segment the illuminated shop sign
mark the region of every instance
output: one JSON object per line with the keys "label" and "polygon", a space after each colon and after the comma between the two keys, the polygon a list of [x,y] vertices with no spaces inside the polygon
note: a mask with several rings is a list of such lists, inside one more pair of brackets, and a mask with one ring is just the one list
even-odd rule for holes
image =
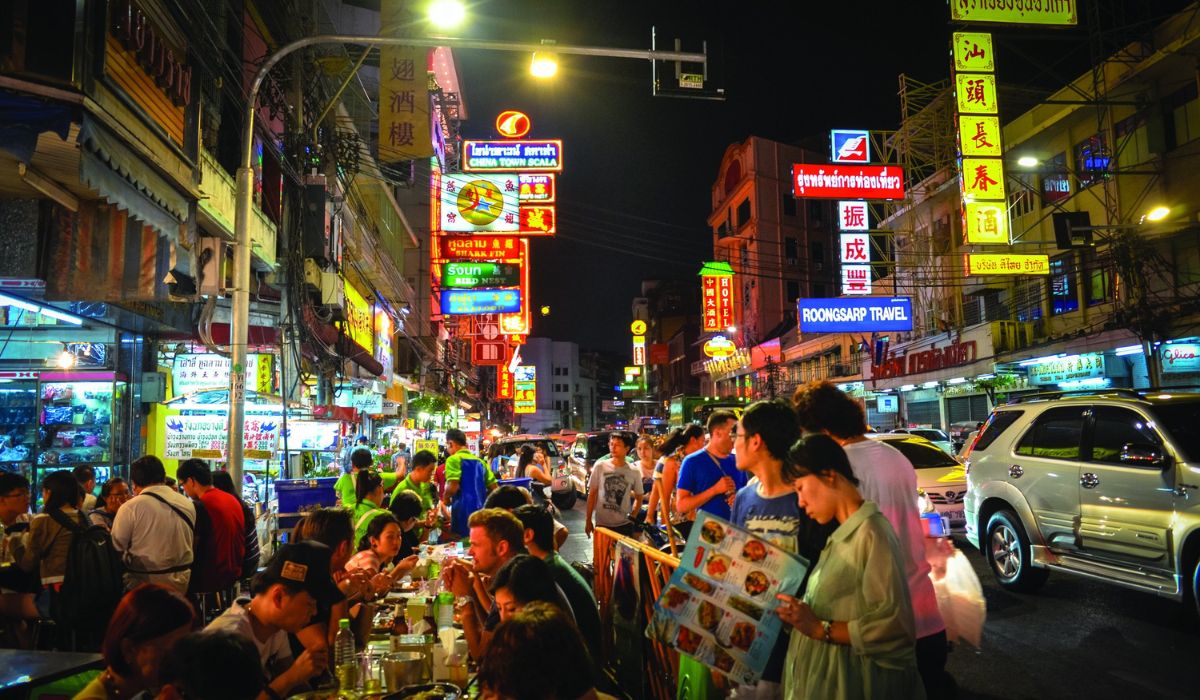
{"label": "illuminated shop sign", "polygon": [[966,274],[971,275],[1049,275],[1049,256],[1033,254],[967,254],[966,259]]}
{"label": "illuminated shop sign", "polygon": [[1104,377],[1104,359],[1102,353],[1085,353],[1058,358],[1048,358],[1027,368],[1030,383],[1039,385],[1050,384]]}
{"label": "illuminated shop sign", "polygon": [[515,264],[482,262],[448,262],[441,265],[441,283],[443,287],[465,289],[484,287],[511,287],[520,285],[521,266]]}
{"label": "illuminated shop sign", "polygon": [[977,22],[1015,24],[1054,25],[1075,26],[1078,21],[1078,10],[1076,0],[956,0],[950,3],[952,21],[958,22]]}
{"label": "illuminated shop sign", "polygon": [[498,115],[495,122],[497,133],[505,138],[519,139],[527,135],[531,128],[531,121],[527,115],[522,112],[515,110],[505,110]]}
{"label": "illuminated shop sign", "polygon": [[440,297],[440,306],[443,314],[458,315],[493,313],[515,313],[521,310],[521,294],[520,290],[490,289],[456,290],[442,290]]}
{"label": "illuminated shop sign", "polygon": [[966,202],[963,207],[963,226],[967,243],[976,244],[994,244],[1007,245],[1009,241],[1008,219],[1006,206],[1004,202]]}
{"label": "illuminated shop sign", "polygon": [[702,349],[705,355],[711,358],[720,358],[727,357],[734,354],[737,349],[734,343],[729,339],[722,335],[715,335],[707,340],[703,345]]}
{"label": "illuminated shop sign", "polygon": [[859,297],[855,298],[801,298],[798,303],[798,315],[801,332],[838,332],[911,331],[913,327],[911,297]]}
{"label": "illuminated shop sign", "polygon": [[527,414],[536,412],[536,366],[530,365],[521,365],[514,368],[513,377],[515,390],[514,399],[514,413]]}
{"label": "illuminated shop sign", "polygon": [[868,203],[861,201],[838,201],[838,226],[841,231],[866,231],[870,229],[869,210]]}
{"label": "illuminated shop sign", "polygon": [[848,165],[795,163],[793,167],[793,195],[798,198],[867,199],[902,199],[904,195],[904,173],[902,168],[894,165],[873,166],[869,165]]}
{"label": "illuminated shop sign", "polygon": [[898,354],[887,357],[879,364],[872,364],[871,379],[881,379],[916,374],[968,364],[978,359],[977,341],[971,340],[963,342],[956,342],[942,348],[934,347],[925,350]]}
{"label": "illuminated shop sign", "polygon": [[350,339],[361,347],[369,351],[373,350],[373,344],[374,336],[372,310],[371,306],[357,290],[347,282],[343,281],[345,300],[345,321],[341,322],[342,329]]}
{"label": "illuminated shop sign", "polygon": [[842,282],[841,287],[842,294],[849,295],[869,295],[872,290],[870,265],[864,265],[842,264],[841,269]]}
{"label": "illuminated shop sign", "polygon": [[706,262],[702,267],[700,274],[702,282],[702,298],[703,332],[723,331],[734,324],[734,275],[731,265],[726,262]]}
{"label": "illuminated shop sign", "polygon": [[516,232],[520,228],[518,190],[518,179],[516,175],[480,175],[455,173],[441,175],[440,230],[450,232]]}
{"label": "illuminated shop sign", "polygon": [[550,140],[473,141],[464,141],[463,170],[469,172],[557,172],[562,170],[562,140]]}
{"label": "illuminated shop sign", "polygon": [[843,130],[833,129],[831,133],[831,161],[839,163],[870,163],[870,147],[869,130]]}
{"label": "illuminated shop sign", "polygon": [[550,203],[555,201],[555,192],[556,176],[551,173],[522,173],[518,175],[519,199],[521,203]]}
{"label": "illuminated shop sign", "polygon": [[520,238],[508,236],[478,235],[474,236],[438,236],[439,258],[443,260],[497,261],[519,263],[525,259],[523,242]]}
{"label": "illuminated shop sign", "polygon": [[1166,373],[1200,372],[1200,346],[1189,343],[1171,343],[1162,345],[1159,349],[1163,370]]}

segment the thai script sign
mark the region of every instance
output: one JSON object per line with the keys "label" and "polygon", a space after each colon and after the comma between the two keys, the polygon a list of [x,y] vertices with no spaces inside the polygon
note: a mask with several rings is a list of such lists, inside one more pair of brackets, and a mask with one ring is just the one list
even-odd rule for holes
{"label": "thai script sign", "polygon": [[1030,383],[1039,385],[1046,384],[1054,384],[1082,379],[1104,377],[1104,361],[1102,353],[1084,353],[1045,361],[1027,368]]}
{"label": "thai script sign", "polygon": [[1074,26],[1078,21],[1077,0],[951,0],[951,19],[957,22],[978,22],[1016,24],[1055,25]]}
{"label": "thai script sign", "polygon": [[519,188],[518,195],[521,203],[550,203],[555,201],[556,193],[555,189],[556,177],[553,173],[520,173],[518,177]]}
{"label": "thai script sign", "polygon": [[[165,419],[166,434],[165,459],[186,459],[194,457],[213,459],[224,459],[228,441],[228,418],[224,415],[203,416],[170,416]],[[244,456],[253,459],[269,459],[276,450],[280,429],[280,421],[276,418],[265,418],[247,417],[244,428]]]}
{"label": "thai script sign", "polygon": [[956,342],[941,348],[934,347],[926,350],[895,355],[886,358],[879,364],[872,364],[872,379],[882,379],[920,373],[968,364],[978,359],[977,341],[971,340],[963,342]]}
{"label": "thai script sign", "polygon": [[1049,275],[1049,256],[1033,254],[967,254],[966,259],[966,274],[971,275]]}
{"label": "thai script sign", "polygon": [[[231,363],[230,359],[217,354],[201,353],[177,354],[172,362],[172,396],[181,396],[203,389],[228,388]],[[261,393],[269,393],[272,387],[273,369],[273,355],[247,354],[245,368],[245,384]]]}
{"label": "thai script sign", "polygon": [[464,142],[463,170],[469,172],[557,172],[562,170],[562,140],[547,140],[473,141],[469,140]]}
{"label": "thai script sign", "polygon": [[894,165],[873,166],[869,165],[857,166],[793,163],[793,195],[798,198],[869,199],[902,199],[904,195],[904,169]]}
{"label": "thai script sign", "polygon": [[532,365],[520,365],[515,368],[513,375],[515,389],[514,404],[514,413],[525,414],[536,412],[536,367]]}
{"label": "thai script sign", "polygon": [[448,262],[441,265],[441,282],[443,287],[462,289],[484,287],[507,287],[519,285],[521,269],[519,265],[503,263],[479,262]]}

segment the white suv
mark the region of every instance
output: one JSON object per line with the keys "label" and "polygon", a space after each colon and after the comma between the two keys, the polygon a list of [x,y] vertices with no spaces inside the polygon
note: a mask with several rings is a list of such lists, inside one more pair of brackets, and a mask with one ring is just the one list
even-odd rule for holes
{"label": "white suv", "polygon": [[1050,570],[1069,573],[1194,604],[1200,585],[1200,395],[1168,392],[1139,393],[1129,389],[1089,393],[1036,395],[996,408],[965,456],[968,488],[965,505],[967,539],[982,551],[1001,587],[1029,592],[1043,584]]}

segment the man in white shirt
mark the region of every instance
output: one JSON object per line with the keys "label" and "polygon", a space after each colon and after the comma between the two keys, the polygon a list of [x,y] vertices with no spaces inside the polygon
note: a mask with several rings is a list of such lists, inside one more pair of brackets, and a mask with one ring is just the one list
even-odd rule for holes
{"label": "man in white shirt", "polygon": [[893,447],[866,437],[867,425],[862,406],[830,382],[811,382],[796,389],[793,399],[800,425],[805,432],[823,432],[838,442],[844,449],[859,484],[858,488],[864,499],[875,502],[894,530],[905,561],[905,570],[916,626],[916,653],[918,665],[929,699],[946,697],[949,692],[944,668],[948,649],[945,628],[930,577],[930,567],[926,559],[924,535],[917,506],[917,488],[915,470],[906,457]]}
{"label": "man in white shirt", "polygon": [[269,696],[284,697],[294,688],[321,673],[328,664],[328,649],[324,647],[305,649],[298,658],[293,659],[287,635],[297,633],[309,624],[321,604],[326,608],[343,598],[330,575],[332,550],[322,543],[308,540],[281,546],[266,568],[254,576],[251,585],[252,599],[240,599],[207,626],[205,632],[227,630],[251,640],[256,647],[263,670],[269,680]]}
{"label": "man in white shirt", "polygon": [[93,467],[84,465],[80,465],[73,468],[73,474],[83,493],[83,499],[80,511],[86,515],[96,508],[97,497],[94,493],[96,482],[95,471]]}
{"label": "man in white shirt", "polygon": [[131,589],[142,583],[156,583],[174,588],[186,595],[193,561],[194,534],[196,518],[195,507],[190,499],[165,485],[165,470],[161,461],[153,455],[144,455],[130,464],[130,476],[135,496],[120,507],[114,520],[111,534],[114,546],[121,555],[126,568],[125,580],[127,588]]}

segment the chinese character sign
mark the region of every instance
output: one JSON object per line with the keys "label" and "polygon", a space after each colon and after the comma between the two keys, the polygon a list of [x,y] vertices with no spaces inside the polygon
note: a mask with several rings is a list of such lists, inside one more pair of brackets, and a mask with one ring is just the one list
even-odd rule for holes
{"label": "chinese character sign", "polygon": [[1007,210],[1004,202],[969,202],[964,205],[964,231],[968,243],[975,244],[986,244],[1009,245]]}
{"label": "chinese character sign", "polygon": [[450,232],[516,232],[520,228],[519,213],[518,177],[514,174],[504,175],[489,175],[448,173],[441,176],[440,210],[439,230]]}
{"label": "chinese character sign", "polygon": [[993,56],[992,37],[991,33],[963,32],[957,32],[952,35],[954,62],[954,69],[959,72],[985,72],[990,73],[995,71],[995,65]]}
{"label": "chinese character sign", "polygon": [[872,290],[870,270],[870,265],[847,265],[842,265],[842,295],[870,295]]}
{"label": "chinese character sign", "polygon": [[[170,416],[165,419],[166,437],[164,458],[183,459],[204,455],[225,455],[228,441],[227,417],[223,415],[207,416]],[[262,417],[247,417],[245,421],[243,447],[247,456],[258,459],[269,457],[276,450],[281,422],[272,416]]]}
{"label": "chinese character sign", "polygon": [[702,300],[703,328],[704,332],[722,331],[734,324],[733,285],[733,277],[729,275],[706,275],[702,278]]}
{"label": "chinese character sign", "polygon": [[532,365],[519,365],[513,373],[514,383],[514,413],[525,414],[536,412],[536,367]]}
{"label": "chinese character sign", "polygon": [[868,204],[863,201],[838,201],[838,228],[843,231],[868,231],[870,226]]}
{"label": "chinese character sign", "polygon": [[1000,123],[998,117],[977,115],[960,115],[959,120],[959,130],[962,155],[968,157],[986,156],[991,157],[998,157],[1002,156]]}
{"label": "chinese character sign", "polygon": [[960,114],[996,114],[998,110],[996,99],[996,82],[995,75],[990,73],[958,73],[955,77],[956,99],[957,108]]}
{"label": "chinese character sign", "polygon": [[1009,241],[1001,127],[998,112],[995,64],[991,34],[976,32],[957,32],[952,34],[952,49],[955,72],[954,79],[958,128],[960,192],[963,198],[963,227],[967,243],[1007,245]]}
{"label": "chinese character sign", "polygon": [[508,370],[507,363],[503,363],[497,366],[496,377],[496,398],[504,400],[512,400],[514,397],[514,381],[512,373]]}
{"label": "chinese character sign", "polygon": [[379,160],[384,163],[427,158],[433,155],[433,145],[431,133],[430,100],[428,92],[427,48],[407,46],[385,46],[380,48],[379,125]]}
{"label": "chinese character sign", "polygon": [[965,196],[982,200],[1006,200],[1005,184],[1001,158],[963,158],[961,162],[962,191]]}
{"label": "chinese character sign", "polygon": [[863,233],[854,233],[850,234],[842,233],[840,237],[840,259],[842,263],[866,264],[870,262],[869,239],[869,234]]}

